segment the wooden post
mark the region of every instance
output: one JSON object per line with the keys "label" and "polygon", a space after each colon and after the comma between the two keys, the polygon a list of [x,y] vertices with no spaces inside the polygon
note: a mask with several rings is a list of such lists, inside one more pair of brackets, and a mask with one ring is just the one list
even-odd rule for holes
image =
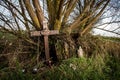
{"label": "wooden post", "polygon": [[47,25],[47,21],[43,21],[43,30],[41,31],[35,31],[31,32],[31,36],[39,36],[43,35],[44,37],[44,41],[45,49],[46,63],[49,65],[51,65],[50,55],[49,50],[49,40],[48,39],[49,35],[52,35],[59,34],[59,31],[57,30],[49,30]]}

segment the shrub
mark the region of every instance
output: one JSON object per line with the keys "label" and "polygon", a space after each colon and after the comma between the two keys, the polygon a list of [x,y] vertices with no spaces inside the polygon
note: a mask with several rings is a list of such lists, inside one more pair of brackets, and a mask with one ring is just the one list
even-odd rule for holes
{"label": "shrub", "polygon": [[[43,74],[45,76],[45,80],[54,80],[52,79],[57,80],[102,80],[107,79],[106,75],[103,70],[107,69],[106,71],[110,69],[108,69],[109,67],[105,65],[105,62],[103,62],[101,57],[99,56],[99,59],[97,56],[94,60],[94,58],[87,58],[89,59],[85,58],[73,58],[65,60],[64,60],[60,66],[50,70]],[[100,59],[101,58],[101,61]]]}

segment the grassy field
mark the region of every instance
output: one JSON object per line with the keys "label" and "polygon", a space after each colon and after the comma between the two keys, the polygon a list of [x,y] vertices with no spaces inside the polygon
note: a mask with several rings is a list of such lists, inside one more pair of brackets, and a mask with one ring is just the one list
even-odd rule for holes
{"label": "grassy field", "polygon": [[10,70],[4,71],[2,70],[0,77],[0,80],[119,80],[120,78],[120,64],[118,60],[114,58],[108,57],[110,58],[106,58],[109,59],[105,61],[105,60],[100,56],[97,57],[93,59],[94,58],[72,58],[65,60],[64,60],[59,64],[61,65],[53,66],[51,67],[53,68],[45,68],[43,71],[42,69],[40,70],[35,74],[34,74],[31,72],[29,72],[23,73],[21,68],[19,66],[16,70],[12,71],[8,71]]}
{"label": "grassy field", "polygon": [[[120,80],[120,42],[119,44],[120,39],[118,38],[113,38],[97,36],[90,36],[84,37],[79,39],[80,43],[84,51],[86,56],[85,56],[81,58],[72,57],[67,59],[60,60],[56,63],[51,66],[51,68],[45,65],[44,62],[40,61],[39,63],[36,63],[36,53],[33,51],[28,50],[29,52],[30,53],[22,52],[26,50],[26,48],[24,44],[23,45],[19,44],[19,42],[17,38],[12,35],[3,33],[0,33],[0,80]],[[39,69],[35,72],[33,72],[33,68],[34,68],[36,67]],[[25,72],[23,71],[24,69],[25,71]]]}

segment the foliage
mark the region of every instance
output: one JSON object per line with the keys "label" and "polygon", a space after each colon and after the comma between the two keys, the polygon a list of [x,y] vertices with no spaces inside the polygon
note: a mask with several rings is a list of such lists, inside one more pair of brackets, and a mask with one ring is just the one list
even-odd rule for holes
{"label": "foliage", "polygon": [[[45,79],[50,80],[59,80],[57,79],[62,80],[109,80],[114,79],[116,80],[120,78],[119,75],[120,77],[119,70],[120,72],[119,67],[120,69],[119,61],[117,60],[118,62],[112,63],[115,61],[111,61],[111,60],[115,60],[116,59],[111,59],[107,61],[108,60],[104,60],[104,62],[101,61],[103,58],[102,59],[100,55],[98,60],[98,58],[97,58],[71,58],[67,60],[64,60],[61,64],[61,65],[45,73],[44,72]],[[111,70],[113,70],[116,69],[114,73],[112,74]],[[114,63],[117,66],[115,66],[111,68],[110,65],[113,66]],[[109,63],[109,62],[113,64],[111,64],[107,65],[105,65]]]}
{"label": "foliage", "polygon": [[18,70],[14,71],[11,71],[2,73],[0,76],[1,76],[0,80],[33,80],[33,78],[31,74],[23,74],[22,71]]}
{"label": "foliage", "polygon": [[[72,40],[74,40],[70,38],[66,39],[64,35],[61,41],[61,39],[57,40],[56,47],[59,52],[59,55],[62,57],[60,61],[62,62],[56,62],[59,64],[55,65],[53,64],[51,69],[45,66],[41,60],[40,61],[39,63],[36,63],[36,52],[34,51],[30,51],[29,49],[25,47],[27,45],[23,42],[25,44],[19,44],[21,41],[17,43],[14,43],[15,40],[12,40],[13,42],[12,46],[10,46],[10,51],[6,52],[6,55],[5,55],[1,57],[4,53],[0,54],[0,79],[3,80],[34,80],[32,79],[39,80],[62,80],[88,80],[86,79],[95,80],[109,80],[113,79],[114,80],[119,79],[120,73],[120,65],[119,61],[120,61],[119,57],[120,44],[112,41],[109,41],[109,38],[105,38],[100,36],[93,36],[89,34],[89,35],[75,39],[77,46],[81,45],[84,51],[86,56],[82,58],[76,58],[72,56],[67,58],[64,58],[66,53],[63,46],[65,42],[68,43]],[[38,71],[38,73],[37,74],[33,74],[31,70],[33,67],[37,67],[40,69],[45,67],[45,69]],[[27,69],[27,72],[25,73],[22,72],[23,67]],[[31,52],[24,53],[25,50],[28,49],[29,50],[26,50]],[[6,46],[8,46],[9,42],[8,42]],[[11,55],[7,53],[12,53]],[[51,41],[50,44],[53,44]],[[72,53],[72,54],[76,54],[77,53]],[[3,49],[5,48],[7,47],[3,47]],[[71,56],[71,52],[69,53]],[[8,38],[9,40],[9,37],[5,37]],[[10,39],[12,39],[11,36]]]}
{"label": "foliage", "polygon": [[52,68],[36,74],[33,74],[29,72],[28,73],[24,73],[22,72],[20,67],[19,66],[16,70],[10,71],[9,70],[6,72],[2,72],[2,74],[0,74],[0,79],[3,80],[34,80],[32,79],[37,80],[54,80],[52,79],[57,80],[118,80],[120,77],[120,66],[119,59],[112,57],[108,55],[106,55],[106,58],[104,58],[100,55],[96,56],[98,57],[90,58],[73,58],[75,57],[65,60],[64,60],[59,64],[61,65],[53,66],[52,67]]}
{"label": "foliage", "polygon": [[97,54],[101,54],[106,55],[104,54],[109,53],[111,55],[113,55],[117,57],[120,57],[120,52],[119,54],[120,50],[120,44],[118,40],[120,39],[118,38],[111,38],[99,36],[94,36],[90,34],[87,35],[82,37],[79,37],[78,40],[77,45],[81,45],[87,56],[96,55]]}
{"label": "foliage", "polygon": [[116,42],[120,43],[118,42],[120,42],[120,38],[115,37],[117,38],[113,37],[103,37],[104,39]]}

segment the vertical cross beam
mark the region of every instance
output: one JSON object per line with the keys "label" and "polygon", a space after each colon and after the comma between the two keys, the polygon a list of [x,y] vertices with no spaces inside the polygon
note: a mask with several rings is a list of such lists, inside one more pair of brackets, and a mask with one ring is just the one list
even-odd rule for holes
{"label": "vertical cross beam", "polygon": [[43,21],[43,26],[44,34],[43,32],[44,38],[45,51],[46,61],[47,61],[49,65],[50,61],[49,63],[50,57],[49,48],[49,44],[48,37],[49,33],[47,34],[48,29],[49,30],[47,25],[47,21]]}
{"label": "vertical cross beam", "polygon": [[44,36],[44,40],[45,48],[45,52],[46,60],[47,64],[51,65],[50,57],[49,48],[49,40],[48,39],[49,35],[54,35],[59,33],[59,32],[55,30],[50,30],[52,31],[49,30],[47,25],[47,21],[43,21],[43,29],[45,30],[41,31],[42,36],[43,34]]}
{"label": "vertical cross beam", "polygon": [[35,31],[31,32],[31,36],[39,36],[43,35],[44,37],[45,53],[46,61],[46,63],[50,66],[51,64],[50,61],[51,63],[50,59],[49,46],[49,40],[48,39],[49,35],[52,35],[59,34],[59,31],[57,30],[49,30],[47,25],[47,21],[43,21],[43,30],[41,31]]}
{"label": "vertical cross beam", "polygon": [[45,51],[46,61],[49,61],[50,59],[49,46],[48,35],[44,35],[43,33],[44,37],[44,39]]}
{"label": "vertical cross beam", "polygon": [[50,57],[49,52],[49,45],[48,36],[44,36],[44,42],[45,40],[44,44],[45,42],[45,48],[46,60],[49,60]]}
{"label": "vertical cross beam", "polygon": [[43,29],[45,33],[43,33],[44,37],[44,41],[45,49],[46,63],[50,66],[51,64],[50,58],[49,47],[49,43],[48,38],[49,32],[47,35],[48,30],[49,30],[47,25],[47,21],[43,21]]}

